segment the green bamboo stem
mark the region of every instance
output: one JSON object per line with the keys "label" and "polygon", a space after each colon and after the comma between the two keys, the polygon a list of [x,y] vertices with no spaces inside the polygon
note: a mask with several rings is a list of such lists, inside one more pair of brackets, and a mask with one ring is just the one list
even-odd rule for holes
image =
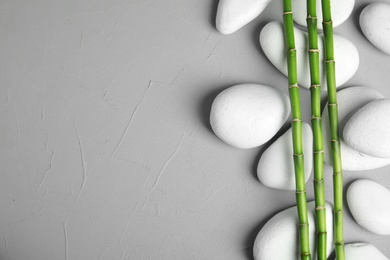
{"label": "green bamboo stem", "polygon": [[308,31],[309,53],[310,74],[311,78],[311,85],[310,89],[311,93],[311,103],[312,119],[311,119],[314,143],[313,148],[314,176],[313,184],[314,184],[316,223],[316,227],[317,237],[316,241],[317,249],[317,260],[327,260],[327,242],[326,219],[325,197],[324,178],[324,157],[322,131],[321,104],[320,68],[318,42],[317,20],[316,11],[316,0],[307,0],[307,23]]}
{"label": "green bamboo stem", "polygon": [[336,260],[345,260],[344,245],[343,216],[343,177],[342,172],[341,157],[339,133],[337,98],[336,90],[335,69],[334,50],[333,29],[331,13],[330,0],[322,0],[323,27],[325,42],[325,67],[327,83],[328,99],[328,108],[330,125],[331,139],[331,145],[333,164],[333,176],[334,210],[334,224],[335,242]]}
{"label": "green bamboo stem", "polygon": [[298,214],[299,224],[300,254],[302,260],[310,260],[311,258],[309,242],[309,229],[308,216],[305,185],[304,162],[302,143],[302,124],[300,102],[299,90],[297,78],[297,65],[295,44],[292,7],[291,0],[283,0],[284,10],[283,16],[284,26],[285,42],[287,54],[288,76],[290,102],[292,113],[292,119],[293,151],[294,165],[296,188],[296,198]]}

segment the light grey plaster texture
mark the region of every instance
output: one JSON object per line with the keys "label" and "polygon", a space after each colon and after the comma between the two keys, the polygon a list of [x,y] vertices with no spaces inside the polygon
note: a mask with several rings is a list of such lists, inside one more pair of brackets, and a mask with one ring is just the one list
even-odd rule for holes
{"label": "light grey plaster texture", "polygon": [[[266,188],[256,178],[256,168],[259,157],[275,138],[261,147],[245,150],[233,148],[219,140],[211,131],[208,121],[211,101],[222,90],[237,83],[254,83],[270,85],[287,93],[285,77],[269,63],[259,46],[258,37],[261,29],[268,21],[281,20],[281,1],[273,1],[258,18],[234,34],[224,36],[217,32],[214,23],[218,1],[176,0],[157,1],[143,0],[1,0],[0,5],[0,260],[89,259],[151,259],[168,260],[197,259],[201,260],[252,259],[252,245],[257,232],[272,215],[295,204],[294,193]],[[358,72],[346,85],[365,85],[376,89],[390,98],[389,77],[390,58],[379,51],[364,38],[357,23],[360,12],[371,0],[357,1],[352,17],[334,31],[352,40],[359,49],[361,62]],[[390,257],[389,237],[374,235],[358,227],[347,210],[345,222],[346,242],[364,241],[373,244]],[[361,177],[375,180],[390,189],[390,166],[376,170],[364,172],[345,172],[346,185]],[[310,120],[309,91],[302,90],[303,117],[306,122]],[[327,199],[332,201],[331,168],[326,168]],[[308,182],[308,198],[313,200],[313,190]],[[286,124],[278,135],[288,128]]]}

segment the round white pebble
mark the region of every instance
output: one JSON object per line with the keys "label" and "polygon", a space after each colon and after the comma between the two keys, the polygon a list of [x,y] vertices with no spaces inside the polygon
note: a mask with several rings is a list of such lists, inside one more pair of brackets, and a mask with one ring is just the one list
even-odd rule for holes
{"label": "round white pebble", "polygon": [[268,86],[256,84],[239,84],[224,90],[214,100],[211,108],[210,121],[211,126],[214,132],[220,139],[233,146],[245,149],[259,146],[270,140],[278,131],[286,121],[290,113],[290,106],[288,96],[277,89]]}
{"label": "round white pebble", "polygon": [[[275,67],[285,75],[287,75],[287,56],[284,43],[284,33],[282,24],[278,22],[269,22],[262,30],[260,34],[260,44],[266,56]],[[355,73],[359,65],[359,55],[357,49],[353,43],[344,37],[338,35],[334,35],[334,56],[335,54],[337,64],[336,69],[336,82],[337,86],[340,86],[349,80]],[[294,28],[297,57],[297,62],[298,80],[300,85],[308,89],[309,89],[311,84],[310,75],[310,71],[307,40],[308,36],[306,32]],[[326,81],[323,52],[323,37],[319,36],[320,63],[321,79],[321,86],[323,91],[326,90]]]}
{"label": "round white pebble", "polygon": [[[342,132],[347,121],[362,107],[372,101],[383,98],[383,96],[377,91],[371,88],[360,86],[354,86],[338,91],[337,95],[338,99],[339,124],[340,132]],[[344,170],[354,171],[367,170],[379,168],[390,164],[390,158],[378,158],[356,151],[345,143],[342,135],[341,134],[340,139],[342,166]],[[323,133],[325,162],[330,165],[332,165],[332,158],[330,140],[330,132],[328,110],[326,105],[322,115],[323,119]]]}
{"label": "round white pebble", "polygon": [[375,247],[374,246],[367,243],[352,243],[354,244],[349,244],[345,245],[345,259],[348,260],[366,260],[370,259],[381,260],[389,260],[386,256]]}
{"label": "round white pebble", "polygon": [[[262,228],[255,239],[253,251],[254,257],[255,260],[293,260],[300,259],[298,227],[297,207],[295,206],[278,213],[269,220]],[[309,232],[310,246],[311,254],[316,256],[315,243],[316,236],[315,225],[315,202],[310,202],[307,204],[308,208]],[[329,256],[333,248],[333,229],[332,206],[328,203],[326,203],[326,215],[327,237],[327,256]]]}
{"label": "round white pebble", "polygon": [[357,111],[349,120],[346,124],[343,132],[343,136],[346,143],[354,149],[365,154],[382,158],[390,158],[390,99],[379,99],[369,103]]}
{"label": "round white pebble", "polygon": [[251,21],[259,15],[265,8],[271,0],[220,0],[219,3],[216,18],[216,26],[217,30],[223,34],[230,34],[236,31]]}
{"label": "round white pebble", "polygon": [[[333,28],[341,24],[346,21],[351,14],[356,0],[345,0],[343,1],[331,1]],[[298,24],[305,27],[307,26],[306,22],[307,14],[306,1],[293,1],[294,21]],[[322,29],[322,16],[321,1],[317,0],[316,5],[317,25],[318,29]]]}
{"label": "round white pebble", "polygon": [[371,180],[357,180],[350,185],[347,192],[347,200],[349,208],[354,218],[359,225],[368,230],[376,234],[383,235],[390,235],[390,191],[385,187]]}
{"label": "round white pebble", "polygon": [[390,5],[385,3],[373,3],[364,8],[360,16],[359,23],[362,31],[366,38],[376,47],[383,52],[390,55]]}
{"label": "round white pebble", "polygon": [[[288,190],[294,190],[296,186],[295,185],[294,163],[293,156],[292,133],[291,127],[269,147],[264,152],[261,157],[258,164],[257,171],[258,177],[261,183],[266,186],[277,189]],[[313,163],[312,153],[313,139],[312,131],[310,125],[304,122],[302,123],[303,149],[304,155],[310,155],[304,157],[304,161],[305,181],[307,182],[312,171]],[[277,158],[278,163],[275,163],[275,158]]]}

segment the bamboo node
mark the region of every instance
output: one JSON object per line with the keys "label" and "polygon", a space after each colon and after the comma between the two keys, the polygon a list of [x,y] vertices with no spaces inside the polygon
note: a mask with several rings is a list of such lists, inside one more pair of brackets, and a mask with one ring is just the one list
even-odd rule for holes
{"label": "bamboo node", "polygon": [[329,141],[332,142],[339,143],[339,140],[333,139]]}
{"label": "bamboo node", "polygon": [[306,193],[306,190],[302,190],[304,191],[297,191],[294,193],[298,194],[301,194]]}
{"label": "bamboo node", "polygon": [[323,24],[332,24],[334,22],[331,20],[329,21],[324,21]]}
{"label": "bamboo node", "polygon": [[296,52],[296,48],[292,48],[287,50],[288,53],[292,52]]}
{"label": "bamboo node", "polygon": [[333,210],[333,214],[336,214],[334,215],[339,214],[343,214],[343,210],[336,210],[338,211]]}
{"label": "bamboo node", "polygon": [[301,223],[300,222],[299,227],[302,227],[309,226],[309,223]]}
{"label": "bamboo node", "polygon": [[293,84],[288,86],[289,89],[294,88],[299,88],[299,87],[297,83]]}
{"label": "bamboo node", "polygon": [[324,179],[319,180],[315,180],[314,178],[313,182],[318,183],[323,183],[324,181]]}
{"label": "bamboo node", "polygon": [[312,255],[308,252],[304,252],[300,254],[302,255],[300,256],[305,257],[309,257]]}
{"label": "bamboo node", "polygon": [[338,246],[344,246],[344,241],[343,240],[341,241],[335,242],[335,245]]}
{"label": "bamboo node", "polygon": [[333,176],[342,175],[342,171],[337,171],[339,172],[335,172],[334,171]]}
{"label": "bamboo node", "polygon": [[282,15],[286,15],[293,14],[293,12],[291,11],[287,11],[282,13],[284,14]]}
{"label": "bamboo node", "polygon": [[299,154],[294,153],[293,156],[304,156],[304,154],[303,153]]}
{"label": "bamboo node", "polygon": [[312,153],[316,154],[319,154],[324,153],[324,150],[319,150],[321,151],[315,151]]}
{"label": "bamboo node", "polygon": [[293,118],[291,122],[302,122],[302,120],[298,118],[294,118],[294,120]]}
{"label": "bamboo node", "polygon": [[321,87],[321,85],[319,84],[313,84],[309,87],[313,89]]}
{"label": "bamboo node", "polygon": [[312,115],[311,120],[322,120],[322,118],[320,117],[313,116]]}
{"label": "bamboo node", "polygon": [[326,60],[325,63],[335,63],[335,60]]}
{"label": "bamboo node", "polygon": [[322,234],[326,235],[328,233],[325,231],[321,232],[317,232],[317,235],[322,235]]}
{"label": "bamboo node", "polygon": [[317,211],[324,210],[326,210],[326,207],[324,206],[318,206],[314,209]]}
{"label": "bamboo node", "polygon": [[328,103],[328,106],[338,106],[338,103]]}
{"label": "bamboo node", "polygon": [[320,50],[318,49],[309,49],[309,52],[316,53],[320,53]]}

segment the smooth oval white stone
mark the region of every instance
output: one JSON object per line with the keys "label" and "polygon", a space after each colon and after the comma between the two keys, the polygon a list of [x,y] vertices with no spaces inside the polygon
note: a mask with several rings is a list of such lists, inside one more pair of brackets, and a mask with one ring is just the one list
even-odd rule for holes
{"label": "smooth oval white stone", "polygon": [[[292,128],[290,128],[269,147],[265,150],[260,159],[258,164],[257,171],[258,177],[261,183],[266,186],[277,189],[288,190],[295,190],[295,180],[292,137]],[[302,125],[303,147],[303,151],[305,155],[304,160],[305,181],[307,182],[312,171],[313,163],[312,151],[313,149],[313,136],[311,128],[309,124],[303,122]],[[277,158],[277,163],[275,163],[275,158]]]}
{"label": "smooth oval white stone", "polygon": [[379,99],[369,103],[357,111],[347,122],[343,131],[343,136],[346,143],[354,149],[366,154],[382,158],[390,158],[390,99]]}
{"label": "smooth oval white stone", "polygon": [[[262,30],[260,34],[260,44],[266,56],[275,67],[285,75],[287,75],[287,57],[284,44],[284,36],[282,23],[277,22],[269,22]],[[342,36],[334,35],[334,48],[335,59],[337,64],[336,69],[336,82],[337,86],[340,86],[350,79],[356,73],[359,63],[359,55],[357,49],[354,44]],[[308,54],[307,33],[294,28],[297,54],[297,61],[298,81],[301,86],[309,89],[311,84],[310,81],[310,70]],[[322,90],[326,90],[326,81],[323,54],[323,37],[319,35],[320,64],[321,80]]]}
{"label": "smooth oval white stone", "polygon": [[[346,21],[351,14],[354,8],[355,0],[345,0],[343,1],[331,1],[332,18],[333,26],[334,28]],[[294,13],[294,21],[298,24],[305,27],[307,26],[306,20],[307,16],[307,10],[306,1],[292,1]],[[317,29],[322,29],[322,15],[321,0],[316,0]]]}
{"label": "smooth oval white stone", "polygon": [[360,16],[359,23],[362,31],[366,38],[376,47],[383,52],[390,55],[390,5],[385,3],[373,3],[364,8]]}
{"label": "smooth oval white stone", "polygon": [[354,244],[349,244],[345,245],[345,259],[348,260],[366,260],[370,259],[374,260],[390,260],[386,256],[375,247],[374,246],[367,243],[352,243]]}
{"label": "smooth oval white stone", "polygon": [[218,6],[216,18],[216,26],[217,30],[223,34],[230,34],[236,31],[251,21],[259,15],[265,8],[271,0],[220,0]]}
{"label": "smooth oval white stone", "polygon": [[[278,213],[269,220],[262,228],[255,239],[253,251],[254,257],[255,260],[293,260],[300,259],[299,244],[299,236],[298,229],[299,224],[297,214],[297,207],[295,206]],[[316,236],[315,225],[315,202],[308,202],[308,211],[310,246],[311,254],[316,256],[315,243]],[[333,247],[333,229],[332,206],[327,201],[326,206],[326,214],[327,238],[327,255],[331,254]]]}
{"label": "smooth oval white stone", "polygon": [[240,148],[252,148],[263,144],[272,138],[286,121],[290,113],[290,108],[289,99],[287,95],[276,89],[268,86],[256,84],[239,84],[224,90],[214,100],[211,108],[210,121],[211,126],[214,132],[220,139],[233,146]]}
{"label": "smooth oval white stone", "polygon": [[[337,91],[338,104],[339,124],[340,133],[342,133],[346,122],[362,107],[372,101],[383,98],[383,96],[377,91],[368,87],[358,86],[350,87]],[[343,170],[355,171],[376,169],[390,164],[390,158],[377,158],[357,151],[350,147],[344,142],[343,135],[340,135],[341,157]],[[332,156],[331,151],[329,119],[327,106],[326,105],[322,115],[323,129],[324,153],[325,161],[327,164],[332,165]]]}
{"label": "smooth oval white stone", "polygon": [[376,234],[383,235],[390,235],[390,191],[385,187],[373,181],[372,180],[361,180],[357,180],[351,184],[347,191],[347,203],[352,214],[357,223],[364,228]]}

